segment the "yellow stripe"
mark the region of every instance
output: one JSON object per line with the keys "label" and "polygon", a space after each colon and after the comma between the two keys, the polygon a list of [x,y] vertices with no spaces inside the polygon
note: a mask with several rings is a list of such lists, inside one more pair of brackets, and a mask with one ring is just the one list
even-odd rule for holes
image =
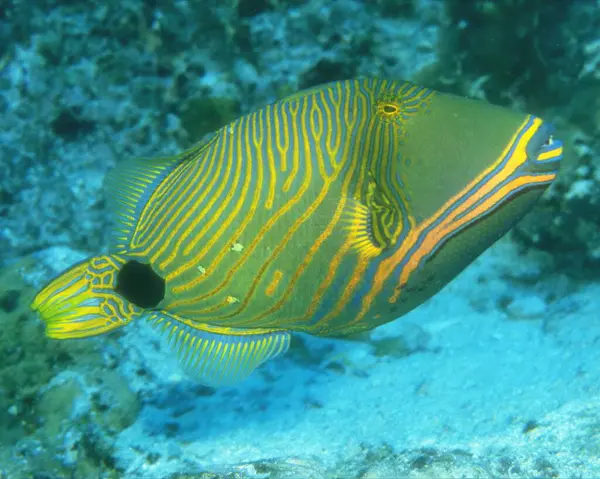
{"label": "yellow stripe", "polygon": [[[256,247],[260,244],[264,237],[278,220],[298,203],[310,185],[312,174],[312,161],[306,161],[304,171],[305,177],[297,193],[292,197],[279,209],[269,219],[254,238],[248,247],[244,249],[244,253],[238,261],[236,265],[230,269],[225,278],[217,287],[210,292],[193,298],[185,299],[183,298],[175,300],[170,306],[174,308],[186,305],[197,305],[201,300],[214,295],[221,291],[231,280]],[[307,112],[305,108],[298,110],[303,105],[299,104],[297,105],[290,105],[292,124],[292,130],[296,139],[298,139],[298,127],[297,120],[298,116],[297,112],[300,111],[300,117],[305,116]],[[203,279],[199,277],[187,284],[191,289]],[[298,163],[299,147],[294,147],[294,162]],[[188,269],[194,265],[187,264],[185,269]],[[298,140],[295,145],[299,144]]]}
{"label": "yellow stripe", "polygon": [[[150,259],[151,263],[156,263],[158,259],[169,247],[173,248],[172,252],[178,255],[179,249],[172,243],[173,239],[173,233],[179,230],[184,222],[192,214],[190,205],[195,199],[197,204],[201,203],[211,190],[221,171],[224,166],[224,161],[219,161],[217,171],[211,175],[207,174],[212,168],[215,163],[217,155],[221,150],[227,138],[223,129],[218,136],[218,141],[213,145],[212,154],[204,158],[202,162],[206,162],[206,172],[198,162],[194,164],[196,170],[193,176],[186,181],[185,188],[181,194],[185,199],[176,209],[177,201],[169,201],[170,206],[164,217],[158,220],[154,228],[155,233],[153,242],[147,243],[146,249],[140,253],[145,256],[148,256],[151,250],[155,250]],[[194,191],[202,191],[203,193],[197,199],[194,195]],[[208,180],[212,180],[208,186],[203,187]],[[186,211],[186,215],[182,218],[182,211]]]}
{"label": "yellow stripe", "polygon": [[[349,169],[344,180],[341,197],[333,216],[326,228],[315,241],[309,250],[306,256],[293,275],[281,299],[270,308],[264,312],[245,321],[240,324],[256,324],[269,315],[282,308],[285,303],[292,296],[296,282],[306,269],[324,242],[332,233],[334,228],[341,219],[346,203],[347,191],[355,169],[360,158],[355,156],[348,164]],[[326,291],[318,289],[315,296],[309,305],[307,313],[301,318],[297,318],[285,321],[287,325],[310,317],[314,311],[313,304],[317,304]],[[329,186],[336,178],[341,168],[338,168],[333,176],[327,179],[321,193],[324,197],[327,193]],[[367,107],[367,99],[359,92],[352,98],[355,103],[351,105],[356,109],[356,103],[363,100],[363,107]],[[349,141],[344,143],[344,150],[341,155],[344,159],[348,157],[348,152],[350,145]],[[322,284],[333,278],[334,274],[328,275]],[[361,117],[360,131],[364,125],[365,119]],[[350,130],[354,128],[355,124],[347,124]],[[346,108],[351,109],[349,100],[346,105]],[[356,117],[352,119],[356,121]],[[315,206],[315,202],[311,207]],[[339,252],[336,256],[340,256]]]}
{"label": "yellow stripe", "polygon": [[[277,112],[273,109],[271,105],[268,105],[264,111],[266,118],[266,130],[262,130],[266,135],[267,139],[266,144],[266,153],[269,172],[269,187],[267,191],[267,198],[265,204],[265,208],[268,210],[272,209],[277,180],[277,174],[275,170],[275,162],[273,148],[273,128],[271,122],[271,116],[274,115],[276,124],[278,124],[277,117]],[[257,162],[261,163],[261,158],[259,158]],[[259,155],[263,152],[259,150]]]}
{"label": "yellow stripe", "polygon": [[276,114],[275,129],[275,136],[276,144],[279,156],[281,172],[284,173],[287,171],[287,160],[290,143],[288,123],[288,114],[283,105],[278,109],[283,122],[283,130],[280,129],[279,115]]}
{"label": "yellow stripe", "polygon": [[560,148],[558,148],[543,153],[539,155],[536,159],[536,161],[543,161],[552,160],[557,158],[561,156],[562,152]]}
{"label": "yellow stripe", "polygon": [[[288,107],[290,111],[292,123],[291,131],[294,138],[294,147],[292,150],[292,169],[283,186],[283,191],[288,192],[297,175],[299,169],[300,151],[300,146],[298,124],[297,125],[298,112],[304,112],[305,99],[294,104],[289,104]],[[306,161],[307,165],[312,162]]]}
{"label": "yellow stripe", "polygon": [[[335,160],[344,160],[344,158],[338,158],[338,154],[343,136],[339,130],[336,135],[333,135],[333,127],[327,128],[326,147],[329,160],[335,168],[340,163]],[[321,94],[322,103],[326,118],[327,125],[334,125],[334,118],[331,110],[326,100],[328,97],[333,105],[335,111],[340,111],[342,93],[341,90],[341,83],[335,83],[335,88],[338,94],[338,99],[336,99],[331,89],[328,89],[328,96],[323,91]]]}

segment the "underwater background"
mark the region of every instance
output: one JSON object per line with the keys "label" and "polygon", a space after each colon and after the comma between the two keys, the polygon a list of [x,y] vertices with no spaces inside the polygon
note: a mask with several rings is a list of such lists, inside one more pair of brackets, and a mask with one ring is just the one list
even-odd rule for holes
{"label": "underwater background", "polygon": [[[0,4],[0,470],[0,478],[170,478],[600,477],[600,3],[596,0],[329,0],[146,0],[6,0]],[[49,340],[28,305],[37,289],[71,264],[108,248],[109,224],[102,184],[105,173],[123,158],[174,154],[239,116],[294,91],[329,81],[367,75],[409,80],[430,87],[533,113],[555,124],[566,149],[560,176],[525,218],[439,294],[402,319],[379,328],[359,342],[295,336],[288,354],[266,364],[240,385],[215,390],[199,384],[185,374],[155,333],[141,322],[99,338],[68,341]]]}

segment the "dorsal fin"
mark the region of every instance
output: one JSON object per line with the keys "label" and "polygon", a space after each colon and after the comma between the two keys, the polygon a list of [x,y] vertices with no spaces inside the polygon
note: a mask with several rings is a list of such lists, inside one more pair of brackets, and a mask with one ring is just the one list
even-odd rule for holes
{"label": "dorsal fin", "polygon": [[216,138],[216,134],[212,134],[184,152],[169,157],[129,159],[118,165],[106,175],[104,183],[105,192],[114,223],[112,231],[111,246],[115,251],[126,249],[142,212],[149,198],[158,186],[179,163],[198,159]]}

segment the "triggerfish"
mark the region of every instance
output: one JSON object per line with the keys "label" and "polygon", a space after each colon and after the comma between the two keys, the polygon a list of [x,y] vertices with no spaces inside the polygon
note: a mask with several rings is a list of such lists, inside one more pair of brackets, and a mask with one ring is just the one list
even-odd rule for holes
{"label": "triggerfish", "polygon": [[108,173],[104,184],[114,223],[110,254],[95,256],[68,269],[37,293],[31,307],[40,314],[50,338],[81,338],[108,332],[143,317],[165,335],[184,366],[206,385],[232,384],[248,375],[261,364],[287,350],[293,331],[320,336],[341,337],[366,331],[404,315],[437,292],[522,217],[556,176],[563,150],[562,143],[553,136],[553,127],[536,117],[479,101],[446,94],[403,81],[364,78],[330,83],[291,95],[233,121],[188,150],[173,157],[127,160]]}

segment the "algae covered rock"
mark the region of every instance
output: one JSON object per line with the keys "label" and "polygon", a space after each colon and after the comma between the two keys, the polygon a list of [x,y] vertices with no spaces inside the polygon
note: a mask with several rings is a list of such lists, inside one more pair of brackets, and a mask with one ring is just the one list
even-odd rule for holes
{"label": "algae covered rock", "polygon": [[225,97],[221,98],[198,96],[194,96],[186,101],[182,107],[181,116],[182,126],[187,133],[189,138],[201,138],[205,135],[213,132],[238,117],[240,113],[240,106],[239,102],[231,98]]}

